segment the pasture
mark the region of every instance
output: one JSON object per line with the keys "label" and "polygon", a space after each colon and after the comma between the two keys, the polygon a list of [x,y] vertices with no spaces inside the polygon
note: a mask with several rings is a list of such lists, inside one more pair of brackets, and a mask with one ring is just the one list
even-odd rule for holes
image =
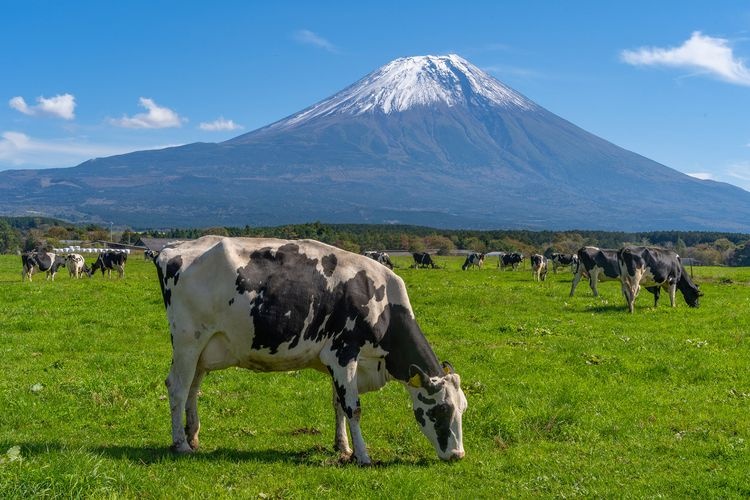
{"label": "pasture", "polygon": [[750,268],[694,268],[695,277],[705,294],[699,309],[689,309],[678,293],[678,308],[671,309],[665,294],[658,309],[644,290],[629,315],[618,282],[603,282],[597,299],[583,281],[570,299],[570,272],[549,273],[546,282],[533,283],[528,264],[520,271],[499,271],[491,258],[482,270],[461,271],[462,258],[436,258],[443,269],[410,269],[406,258],[395,258],[396,272],[404,278],[417,319],[440,359],[448,359],[460,374],[469,405],[464,417],[465,460],[442,463],[416,425],[407,393],[397,382],[362,396],[362,429],[376,467],[366,468],[340,463],[332,450],[334,423],[329,378],[314,371],[263,374],[234,369],[211,373],[202,384],[201,407],[201,450],[193,456],[172,456],[168,402],[164,384],[171,358],[169,332],[153,265],[132,254],[123,280],[98,276],[76,280],[61,272],[54,283],[37,274],[33,282],[22,282],[20,257],[0,255],[0,348],[3,364],[0,380],[0,498],[93,496],[146,498],[238,496],[244,498],[492,498],[554,496],[736,498],[750,495]]}

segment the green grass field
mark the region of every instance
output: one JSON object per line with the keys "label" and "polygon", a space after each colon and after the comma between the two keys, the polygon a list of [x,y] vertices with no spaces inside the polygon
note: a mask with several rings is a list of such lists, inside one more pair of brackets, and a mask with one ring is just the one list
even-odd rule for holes
{"label": "green grass field", "polygon": [[362,397],[364,435],[377,466],[369,468],[339,463],[332,449],[334,425],[329,380],[315,371],[263,374],[234,369],[209,374],[203,385],[199,404],[202,419],[201,450],[193,456],[172,456],[168,401],[164,384],[171,358],[168,327],[152,264],[131,256],[125,280],[101,278],[75,280],[60,272],[53,283],[38,275],[33,282],[22,282],[20,257],[0,256],[0,348],[4,365],[0,379],[0,498],[61,497],[104,497],[385,498],[625,497],[741,498],[750,494],[750,268],[694,268],[695,278],[705,293],[700,309],[689,309],[679,295],[677,308],[671,309],[665,295],[658,310],[645,290],[637,301],[635,314],[628,314],[617,282],[602,283],[596,299],[584,282],[569,299],[571,273],[549,274],[547,282],[533,283],[530,271],[498,271],[491,260],[485,269],[461,272],[459,259],[438,259],[445,269],[415,270],[397,258],[398,273],[405,279],[418,321],[439,357],[451,361],[461,376],[470,407],[464,415],[466,459],[455,463],[441,463],[415,423],[407,393],[397,382]]}

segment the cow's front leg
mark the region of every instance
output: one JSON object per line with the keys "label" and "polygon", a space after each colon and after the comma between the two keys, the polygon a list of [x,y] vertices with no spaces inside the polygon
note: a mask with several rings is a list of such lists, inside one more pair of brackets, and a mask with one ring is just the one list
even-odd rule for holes
{"label": "cow's front leg", "polygon": [[346,415],[342,405],[338,398],[335,384],[333,384],[333,404],[335,415],[335,434],[334,449],[340,453],[342,459],[347,460],[352,456],[352,450],[349,445],[348,436],[346,429]]}
{"label": "cow's front leg", "polygon": [[[342,366],[336,353],[326,349],[321,355],[321,360],[328,368],[333,380],[334,389],[341,409],[348,422],[354,450],[354,456],[360,465],[370,465],[371,463],[361,431],[360,424],[361,409],[357,384],[357,361],[355,356],[349,362]],[[337,442],[338,440],[338,428],[337,430]],[[339,417],[337,412],[337,422]]]}

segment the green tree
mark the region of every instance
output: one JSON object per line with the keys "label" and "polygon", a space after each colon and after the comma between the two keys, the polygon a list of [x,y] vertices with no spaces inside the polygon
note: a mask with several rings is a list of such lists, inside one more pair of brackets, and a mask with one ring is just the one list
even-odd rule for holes
{"label": "green tree", "polygon": [[3,219],[0,219],[0,253],[13,253],[19,250],[21,246],[21,239],[20,234],[17,230],[13,229],[7,221]]}

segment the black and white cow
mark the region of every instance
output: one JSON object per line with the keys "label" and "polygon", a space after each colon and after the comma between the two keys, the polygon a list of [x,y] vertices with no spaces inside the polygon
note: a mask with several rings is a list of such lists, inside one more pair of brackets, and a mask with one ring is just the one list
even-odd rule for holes
{"label": "black and white cow", "polygon": [[464,263],[462,266],[462,270],[466,270],[470,268],[475,266],[481,269],[484,262],[484,253],[471,253],[468,254]]}
{"label": "black and white cow", "polygon": [[393,269],[393,264],[390,258],[389,254],[383,251],[364,251],[363,255],[372,259],[382,264],[390,269]]}
{"label": "black and white cow", "polygon": [[517,270],[519,265],[523,262],[524,258],[523,254],[519,252],[511,252],[513,253],[506,254],[502,256],[501,268],[503,269],[508,266],[511,266],[513,270]]}
{"label": "black and white cow", "polygon": [[75,253],[70,253],[65,258],[67,268],[71,277],[80,278],[84,274],[90,277],[93,273],[88,267],[85,263],[84,257],[79,254]]}
{"label": "black and white cow", "polygon": [[548,269],[548,259],[544,256],[540,254],[533,254],[530,258],[532,270],[533,277],[535,281],[545,281]]}
{"label": "black and white cow", "polygon": [[152,260],[152,261],[157,257],[158,253],[159,252],[152,250],[148,249],[144,251],[144,260]]}
{"label": "black and white cow", "polygon": [[415,263],[414,266],[416,268],[425,268],[429,267],[433,268],[433,269],[437,267],[431,257],[429,253],[425,252],[416,252],[412,254]]}
{"label": "black and white cow", "polygon": [[578,258],[579,257],[575,254],[552,253],[548,259],[552,264],[553,271],[556,275],[558,267],[564,267],[568,266],[574,274],[576,271]]}
{"label": "black and white cow", "polygon": [[206,372],[237,366],[257,371],[283,371],[310,368],[331,374],[336,418],[335,448],[348,458],[351,454],[346,428],[347,421],[353,444],[353,455],[360,464],[371,463],[360,427],[360,394],[381,388],[388,380],[400,380],[410,393],[416,420],[443,460],[463,458],[462,414],[468,406],[457,375],[449,364],[439,362],[415,319],[402,278],[372,260],[313,240],[281,240],[206,236],[201,239],[166,245],[155,261],[172,336],[173,359],[167,382],[172,420],[173,449],[182,454],[196,450],[200,425],[197,410],[197,395]]}
{"label": "black and white cow", "polygon": [[601,281],[620,280],[619,266],[617,258],[617,250],[586,246],[577,251],[578,261],[569,296],[573,296],[576,288],[583,275],[588,276],[590,287],[595,297],[598,296],[597,282]]}
{"label": "black and white cow", "polygon": [[93,275],[100,268],[103,276],[105,271],[110,279],[112,270],[116,270],[120,278],[124,277],[125,266],[127,259],[127,254],[122,252],[108,251],[99,254],[94,264],[92,265],[91,272]]}
{"label": "black and white cow", "polygon": [[32,282],[32,276],[37,268],[41,272],[46,272],[46,279],[54,281],[56,273],[60,267],[65,265],[65,258],[62,256],[58,256],[54,253],[48,252],[30,251],[32,252],[26,252],[21,255],[23,268],[22,275],[22,281],[27,278]]}
{"label": "black and white cow", "polygon": [[699,307],[699,297],[703,295],[698,286],[692,282],[685,269],[678,254],[671,250],[652,247],[632,247],[628,246],[619,250],[617,254],[623,293],[626,299],[630,313],[634,313],[634,304],[642,285],[654,294],[654,308],[658,305],[661,287],[669,293],[671,307],[675,307],[675,299],[676,289],[680,290],[687,304],[691,307]]}

